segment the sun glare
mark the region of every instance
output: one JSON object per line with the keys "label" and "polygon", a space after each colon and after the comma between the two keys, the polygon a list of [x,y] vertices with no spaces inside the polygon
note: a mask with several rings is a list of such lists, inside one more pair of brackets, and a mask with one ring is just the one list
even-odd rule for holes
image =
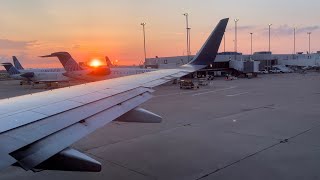
{"label": "sun glare", "polygon": [[90,66],[95,67],[101,66],[102,65],[101,61],[97,59],[93,59],[92,61],[91,59]]}

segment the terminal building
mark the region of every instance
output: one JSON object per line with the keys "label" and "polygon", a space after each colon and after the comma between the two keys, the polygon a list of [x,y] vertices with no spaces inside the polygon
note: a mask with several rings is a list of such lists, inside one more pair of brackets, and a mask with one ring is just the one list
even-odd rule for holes
{"label": "terminal building", "polygon": [[[295,54],[273,54],[267,51],[260,52],[256,52],[251,55],[243,55],[242,53],[228,52],[223,52],[218,54],[214,63],[209,66],[205,71],[213,71],[215,75],[223,75],[226,73],[256,73],[263,70],[270,70],[273,66],[277,65],[281,65],[289,67],[320,67],[320,50],[316,53],[308,54],[299,53]],[[194,58],[194,54],[189,56],[162,57],[147,58],[144,64],[145,67],[148,68],[165,69],[176,68],[189,62]]]}

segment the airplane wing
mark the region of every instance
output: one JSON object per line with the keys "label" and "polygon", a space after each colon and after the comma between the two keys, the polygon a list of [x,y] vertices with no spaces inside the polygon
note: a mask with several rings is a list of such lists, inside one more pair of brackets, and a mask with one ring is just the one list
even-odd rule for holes
{"label": "airplane wing", "polygon": [[137,107],[152,97],[153,87],[183,76],[196,71],[205,67],[214,61],[223,35],[229,19],[222,19],[217,26],[194,59],[188,64],[176,69],[162,70],[85,84],[27,95],[1,100],[0,101],[0,169],[13,165],[19,166],[26,170],[47,169],[78,171],[101,171],[101,164],[97,161],[76,150],[69,148],[70,145],[99,128],[116,119],[125,121],[148,122],[157,122],[161,121],[161,117]]}

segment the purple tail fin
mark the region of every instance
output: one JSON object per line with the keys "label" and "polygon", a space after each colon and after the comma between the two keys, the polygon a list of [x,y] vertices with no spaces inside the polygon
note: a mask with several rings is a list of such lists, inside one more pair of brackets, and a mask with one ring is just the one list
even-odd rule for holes
{"label": "purple tail fin", "polygon": [[14,64],[15,67],[19,70],[24,70],[23,66],[21,64],[17,58],[15,57],[17,56],[12,56]]}
{"label": "purple tail fin", "polygon": [[20,74],[19,70],[12,65],[12,63],[2,63],[2,64],[6,70],[9,74],[10,75]]}
{"label": "purple tail fin", "polygon": [[83,70],[80,66],[72,57],[68,52],[55,52],[50,55],[42,56],[40,57],[57,57],[63,66],[66,71],[78,71]]}

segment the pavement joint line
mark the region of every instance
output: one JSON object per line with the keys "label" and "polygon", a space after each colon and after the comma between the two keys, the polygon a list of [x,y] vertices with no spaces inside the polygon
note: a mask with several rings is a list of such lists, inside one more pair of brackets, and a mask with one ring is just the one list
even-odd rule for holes
{"label": "pavement joint line", "polygon": [[315,128],[320,127],[320,125],[315,125],[317,126],[314,126],[306,130],[291,137],[287,138],[289,142],[290,139],[293,139],[308,132]]}
{"label": "pavement joint line", "polygon": [[272,145],[262,149],[258,151],[248,155],[240,159],[230,163],[223,167],[217,169],[213,171],[201,176],[202,177],[200,177],[195,180],[199,180],[207,177],[220,171],[232,166],[241,162],[244,160],[245,160],[258,154],[269,149],[279,145],[283,143],[277,142],[279,143],[276,143]]}
{"label": "pavement joint line", "polygon": [[221,89],[210,91],[199,93],[194,94],[191,96],[197,96],[205,94],[213,93],[226,90],[233,89],[237,87],[238,86],[232,86],[230,87]]}
{"label": "pavement joint line", "polygon": [[133,141],[137,139],[138,139],[150,136],[157,134],[163,133],[175,130],[176,129],[185,127],[189,127],[192,125],[186,126],[186,124],[181,124],[181,125],[168,129],[161,130],[156,132],[151,133],[140,136],[137,136],[129,139],[121,140],[111,143],[107,144],[104,144],[97,146],[86,149],[83,151],[87,152],[97,149],[109,146],[115,145],[119,143],[121,143]]}
{"label": "pavement joint line", "polygon": [[250,93],[248,92],[244,92],[242,93],[233,94],[229,95],[225,95],[228,97],[232,97],[242,95]]}
{"label": "pavement joint line", "polygon": [[247,159],[263,152],[276,146],[286,143],[290,143],[290,141],[289,140],[299,136],[308,132],[312,129],[320,126],[320,125],[316,126],[315,126],[306,130],[291,137],[281,140],[277,143],[263,149],[251,154],[240,159],[236,161],[232,162],[221,168],[219,168],[198,178],[195,180],[199,180],[209,176],[227,168],[239,163]]}
{"label": "pavement joint line", "polygon": [[258,135],[254,134],[250,134],[241,132],[230,131],[226,131],[224,132],[229,133],[241,135],[249,136],[261,138],[269,138],[275,140],[282,141],[283,139],[270,136]]}
{"label": "pavement joint line", "polygon": [[193,127],[191,126],[198,125],[203,123],[207,123],[216,119],[226,118],[232,116],[257,110],[261,109],[265,109],[265,108],[273,105],[266,105],[264,106],[263,106],[251,109],[246,111],[242,111],[233,113],[223,116],[217,117],[213,119],[208,120],[198,123],[200,122],[190,123],[186,123],[180,124],[176,126],[171,128],[158,131],[140,136],[137,136],[129,139],[121,140],[111,143],[107,144],[103,144],[98,146],[93,147],[83,150],[86,152],[101,148],[118,144],[119,143],[129,142],[138,139],[150,136],[157,134],[168,132],[175,130],[175,129]]}
{"label": "pavement joint line", "polygon": [[[182,92],[176,93],[166,94],[158,95],[154,96],[154,98],[159,97],[164,97],[176,95],[189,94],[194,93],[191,91],[187,91],[189,92]],[[203,91],[206,91],[211,90],[209,88],[207,89],[197,90],[201,92]]]}

